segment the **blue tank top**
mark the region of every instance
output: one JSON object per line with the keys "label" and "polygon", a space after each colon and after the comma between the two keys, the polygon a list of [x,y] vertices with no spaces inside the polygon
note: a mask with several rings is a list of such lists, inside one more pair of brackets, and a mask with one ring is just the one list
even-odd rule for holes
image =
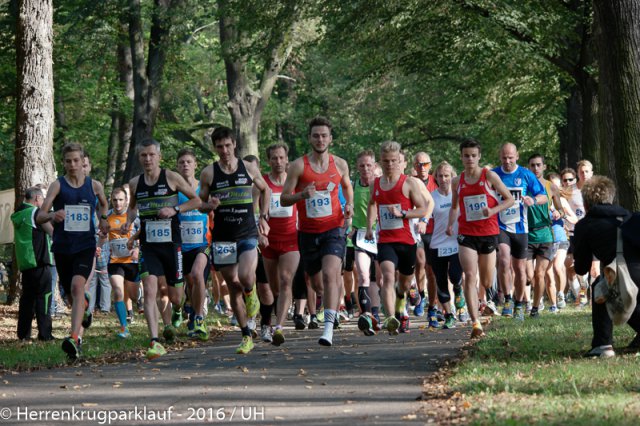
{"label": "blue tank top", "polygon": [[[187,252],[197,248],[204,247],[210,245],[210,236],[208,220],[208,214],[196,210],[192,210],[187,212],[179,214],[182,239],[182,248],[183,252]],[[178,192],[178,204],[182,204],[190,200],[183,193]],[[198,194],[200,190],[200,186],[199,182],[195,192]]]}
{"label": "blue tank top", "polygon": [[532,172],[525,168],[519,166],[511,173],[505,173],[501,166],[493,169],[498,175],[509,191],[515,200],[515,204],[511,207],[500,212],[498,216],[500,229],[507,232],[519,234],[528,233],[528,217],[527,208],[523,201],[524,196],[534,197],[541,194],[546,194],[545,189]]}
{"label": "blue tank top", "polygon": [[82,186],[78,188],[71,187],[64,177],[59,177],[60,191],[52,203],[55,211],[65,209],[65,221],[54,224],[52,252],[62,254],[75,254],[87,249],[96,248],[96,229],[94,220],[96,207],[96,195],[93,190],[91,177],[86,177]]}

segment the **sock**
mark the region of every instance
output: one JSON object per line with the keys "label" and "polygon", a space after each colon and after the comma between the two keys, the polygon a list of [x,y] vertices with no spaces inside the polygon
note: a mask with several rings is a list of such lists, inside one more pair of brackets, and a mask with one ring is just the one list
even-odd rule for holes
{"label": "sock", "polygon": [[261,302],[259,312],[260,310],[261,319],[260,324],[263,325],[271,325],[271,318],[274,305],[273,304],[269,305],[263,304]]}
{"label": "sock", "polygon": [[371,305],[371,301],[368,290],[369,290],[369,287],[360,287],[358,290],[358,294],[360,305],[361,308],[363,313],[369,312],[372,310]]}
{"label": "sock", "polygon": [[505,296],[505,304],[510,301],[512,300],[512,296],[508,294],[506,295]]}
{"label": "sock", "polygon": [[244,336],[248,336],[251,337],[251,331],[248,326],[246,326],[241,328],[241,334],[244,338]]}
{"label": "sock", "polygon": [[154,341],[155,342],[159,342],[159,338],[157,337],[153,337],[152,339],[151,337],[150,346],[153,346]]}
{"label": "sock", "polygon": [[426,294],[427,293],[423,290],[422,290],[420,291],[419,292],[419,293],[421,297],[422,300],[425,300]]}
{"label": "sock", "polygon": [[379,316],[379,306],[372,306],[371,309],[371,313],[374,317],[378,318]]}
{"label": "sock", "polygon": [[333,324],[336,318],[337,312],[336,310],[329,309],[325,309],[324,312],[324,320],[325,328],[328,327],[333,327]]}
{"label": "sock", "polygon": [[127,322],[126,307],[124,303],[124,301],[117,301],[114,305],[114,309],[121,326],[123,327],[127,327]]}
{"label": "sock", "polygon": [[127,316],[129,317],[133,317],[133,310],[128,310],[127,312]]}

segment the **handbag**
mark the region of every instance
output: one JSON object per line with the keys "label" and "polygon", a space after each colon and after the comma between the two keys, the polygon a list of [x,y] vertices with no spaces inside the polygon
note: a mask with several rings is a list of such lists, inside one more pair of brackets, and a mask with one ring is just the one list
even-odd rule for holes
{"label": "handbag", "polygon": [[604,287],[606,287],[606,305],[607,311],[614,325],[621,325],[626,323],[634,311],[636,306],[636,300],[638,293],[638,288],[632,280],[623,254],[621,229],[617,228],[617,233],[616,256],[612,262],[604,267],[601,277],[594,288],[594,297],[596,301],[601,297],[600,291],[604,291]]}

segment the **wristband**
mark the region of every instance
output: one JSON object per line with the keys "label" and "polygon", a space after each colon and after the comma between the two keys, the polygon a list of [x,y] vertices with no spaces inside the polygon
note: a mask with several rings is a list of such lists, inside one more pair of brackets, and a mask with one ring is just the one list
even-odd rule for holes
{"label": "wristband", "polygon": [[404,219],[405,219],[407,215],[407,211],[403,210],[401,212],[403,220]]}
{"label": "wristband", "polygon": [[108,219],[108,216],[104,214],[103,213],[100,217],[101,219],[106,220]]}

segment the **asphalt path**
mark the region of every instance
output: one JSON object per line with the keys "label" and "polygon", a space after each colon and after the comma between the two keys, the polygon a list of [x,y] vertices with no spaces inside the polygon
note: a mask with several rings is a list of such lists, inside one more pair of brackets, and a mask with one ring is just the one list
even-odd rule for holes
{"label": "asphalt path", "polygon": [[428,402],[420,401],[423,381],[446,360],[456,356],[469,337],[470,327],[433,331],[426,329],[423,321],[413,321],[410,333],[390,336],[385,332],[369,338],[361,334],[353,320],[335,332],[333,347],[321,347],[317,342],[322,330],[296,331],[289,327],[285,328],[286,343],[279,348],[257,340],[255,349],[248,355],[235,355],[235,349],[241,339],[239,331],[230,332],[204,346],[169,353],[153,361],[140,360],[104,365],[85,363],[55,369],[7,374],[0,379],[0,424],[60,425],[65,424],[200,424],[204,423],[284,425],[368,424],[401,425],[436,422],[417,411]]}

